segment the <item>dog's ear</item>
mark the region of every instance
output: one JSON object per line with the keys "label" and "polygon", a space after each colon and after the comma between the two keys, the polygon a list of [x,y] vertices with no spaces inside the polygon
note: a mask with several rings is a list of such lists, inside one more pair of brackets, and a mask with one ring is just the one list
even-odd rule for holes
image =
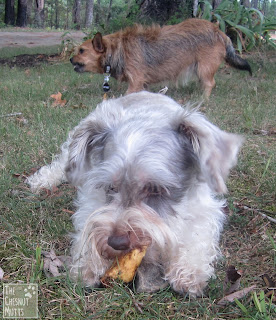
{"label": "dog's ear", "polygon": [[184,117],[184,119],[179,126],[179,132],[188,136],[193,146],[194,152],[198,155],[201,169],[204,178],[213,191],[220,193],[226,193],[227,189],[225,182],[230,170],[237,162],[237,155],[244,139],[239,135],[228,133],[219,129],[219,128],[212,124],[202,115],[198,112],[194,111]]}
{"label": "dog's ear", "polygon": [[76,128],[72,135],[71,140],[69,147],[69,152],[67,165],[65,169],[66,174],[68,181],[74,185],[80,184],[84,176],[96,161],[100,161],[102,160],[105,141],[108,131],[105,125],[101,122],[94,119],[84,119]]}
{"label": "dog's ear", "polygon": [[99,53],[103,53],[105,50],[105,45],[104,47],[102,36],[100,32],[97,32],[92,40],[92,44],[95,51]]}

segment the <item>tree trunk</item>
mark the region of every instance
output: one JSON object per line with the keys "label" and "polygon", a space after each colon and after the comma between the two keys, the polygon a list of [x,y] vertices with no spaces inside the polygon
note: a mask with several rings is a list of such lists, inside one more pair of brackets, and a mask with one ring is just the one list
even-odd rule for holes
{"label": "tree trunk", "polygon": [[44,28],[44,18],[45,20],[44,11],[44,0],[36,0],[35,3],[35,27],[40,28]]}
{"label": "tree trunk", "polygon": [[109,22],[111,16],[111,12],[112,2],[114,0],[109,0],[109,5],[106,18],[106,23],[105,28],[108,28]]}
{"label": "tree trunk", "polygon": [[198,2],[200,1],[196,0],[193,0],[193,16],[196,17],[198,9]]}
{"label": "tree trunk", "polygon": [[98,9],[94,11],[96,11],[95,16],[95,24],[98,25],[100,21],[101,9],[101,0],[97,0],[97,4],[96,9]]}
{"label": "tree trunk", "polygon": [[215,10],[218,6],[222,1],[223,0],[213,0],[212,3],[213,10],[214,8]]}
{"label": "tree trunk", "polygon": [[241,0],[240,3],[241,5],[245,5],[243,6],[249,8],[251,7],[250,0]]}
{"label": "tree trunk", "polygon": [[73,20],[74,28],[78,30],[80,30],[81,24],[81,19],[80,15],[81,7],[81,0],[74,0],[73,11]]}
{"label": "tree trunk", "polygon": [[67,0],[66,13],[66,24],[65,29],[69,29],[69,0]]}
{"label": "tree trunk", "polygon": [[18,0],[18,5],[17,16],[16,25],[19,27],[26,27],[27,23],[27,0]]}
{"label": "tree trunk", "polygon": [[86,4],[85,21],[85,28],[90,28],[92,25],[93,17],[94,1],[95,0],[86,0]]}
{"label": "tree trunk", "polygon": [[258,2],[260,1],[256,0],[252,0],[251,3],[251,7],[257,9],[258,7]]}
{"label": "tree trunk", "polygon": [[58,0],[55,0],[55,29],[58,29],[59,27],[59,5]]}
{"label": "tree trunk", "polygon": [[140,16],[143,20],[144,17],[149,20],[163,24],[167,22],[171,17],[176,16],[180,16],[182,10],[185,9],[185,18],[183,15],[183,20],[188,17],[192,17],[197,11],[197,5],[195,0],[148,0],[140,1],[136,0],[136,2],[139,6]]}
{"label": "tree trunk", "polygon": [[6,0],[5,3],[5,16],[4,20],[5,24],[10,25],[14,25],[15,21],[15,17],[14,4],[14,0]]}
{"label": "tree trunk", "polygon": [[264,0],[262,6],[262,11],[265,16],[266,16],[268,12],[267,13],[268,9],[267,11],[268,7],[268,0]]}

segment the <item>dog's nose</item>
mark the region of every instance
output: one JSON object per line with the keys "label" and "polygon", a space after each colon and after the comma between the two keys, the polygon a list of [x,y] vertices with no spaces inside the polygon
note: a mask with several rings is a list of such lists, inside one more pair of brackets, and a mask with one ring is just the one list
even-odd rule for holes
{"label": "dog's nose", "polygon": [[121,235],[113,235],[109,237],[107,242],[109,246],[116,250],[125,250],[129,249],[130,245],[130,241],[129,236],[128,234],[125,234]]}
{"label": "dog's nose", "polygon": [[73,58],[70,58],[70,62],[73,63]]}

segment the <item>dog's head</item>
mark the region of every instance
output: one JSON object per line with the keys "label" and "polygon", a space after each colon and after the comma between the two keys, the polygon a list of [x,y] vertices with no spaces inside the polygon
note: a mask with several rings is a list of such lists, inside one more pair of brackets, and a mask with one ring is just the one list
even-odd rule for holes
{"label": "dog's head", "polygon": [[237,153],[242,142],[241,137],[223,131],[209,122],[204,116],[197,112],[184,109],[165,96],[142,92],[111,101],[104,102],[76,128],[69,150],[69,161],[66,169],[68,180],[80,187],[93,197],[104,198],[105,207],[91,213],[85,227],[87,237],[93,237],[98,252],[111,257],[118,252],[155,242],[160,248],[173,241],[173,236],[167,221],[171,217],[177,217],[176,206],[197,194],[199,185],[203,185],[214,193],[223,193],[227,191],[225,180],[231,167],[236,163]]}
{"label": "dog's head", "polygon": [[[227,193],[225,182],[229,171],[236,163],[238,151],[243,141],[241,136],[223,131],[211,123],[201,114],[197,111],[183,108],[169,98],[162,95],[141,92],[105,102],[98,106],[96,110],[80,123],[73,136],[69,151],[70,157],[67,169],[67,176],[72,183],[77,185],[87,179],[87,172],[92,173],[97,179],[97,169],[105,172],[103,184],[109,183],[119,189],[130,179],[129,183],[133,186],[135,181],[138,187],[144,181],[147,189],[161,189],[155,183],[169,184],[165,189],[170,190],[169,185],[189,187],[191,179],[196,178],[206,182],[214,193]],[[149,104],[149,98],[155,99],[156,103]],[[163,106],[159,104],[163,102]]]}
{"label": "dog's head", "polygon": [[77,52],[70,60],[73,65],[76,72],[85,72],[100,73],[104,73],[103,67],[101,63],[104,53],[105,55],[106,48],[105,43],[100,33],[97,33],[91,41],[91,39],[87,40],[78,47]]}

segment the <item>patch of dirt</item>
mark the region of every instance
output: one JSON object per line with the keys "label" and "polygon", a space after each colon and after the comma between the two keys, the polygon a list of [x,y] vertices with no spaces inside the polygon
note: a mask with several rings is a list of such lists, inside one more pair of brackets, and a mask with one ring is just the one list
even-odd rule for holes
{"label": "patch of dirt", "polygon": [[21,54],[23,55],[19,55],[12,58],[0,59],[0,65],[6,65],[12,68],[16,66],[25,68],[38,66],[42,63],[55,62],[60,59],[60,55],[58,54],[51,55],[41,54],[33,54],[35,55]]}

